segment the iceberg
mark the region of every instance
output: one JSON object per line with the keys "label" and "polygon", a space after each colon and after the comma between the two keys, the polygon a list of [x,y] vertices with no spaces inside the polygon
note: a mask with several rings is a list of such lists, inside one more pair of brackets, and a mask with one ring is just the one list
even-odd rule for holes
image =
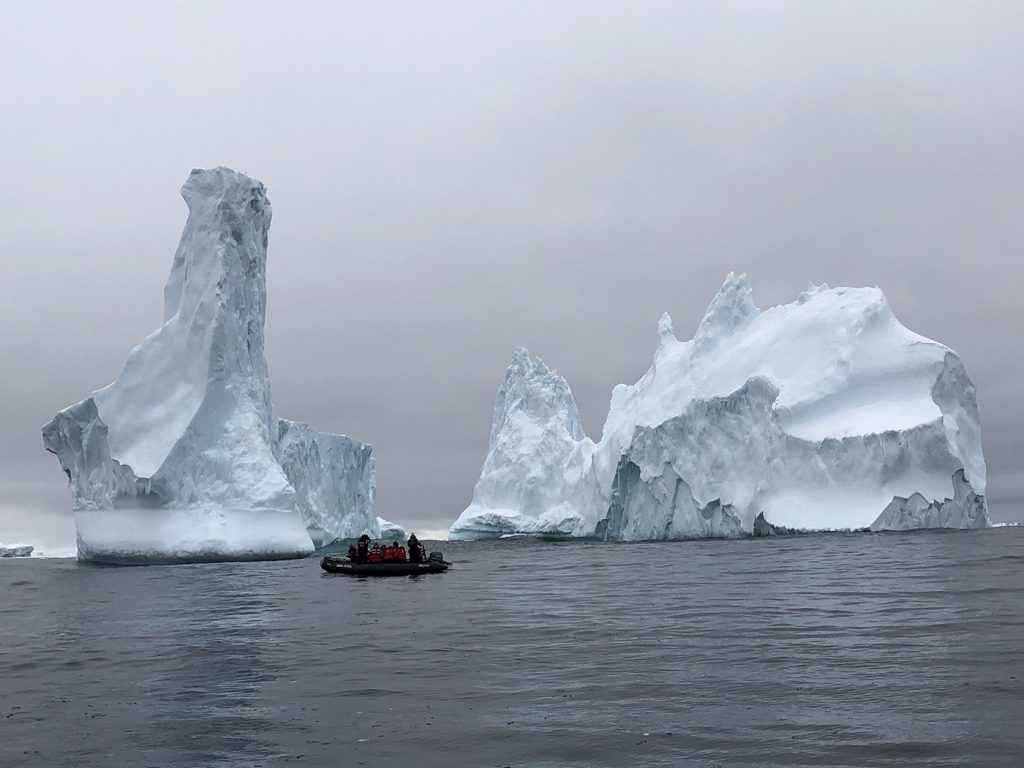
{"label": "iceberg", "polygon": [[589,470],[594,446],[584,435],[576,404],[566,380],[538,359],[532,359],[524,348],[518,348],[496,396],[491,428],[489,449],[471,504],[449,529],[449,538],[459,540],[489,538],[515,533],[583,535],[594,527],[588,521],[582,493],[583,479]]}
{"label": "iceberg", "polygon": [[29,545],[16,545],[6,546],[0,544],[0,558],[25,558],[30,557],[33,553],[36,547]]}
{"label": "iceberg", "polygon": [[194,170],[180,191],[190,211],[164,291],[164,324],[132,350],[120,376],[113,383],[57,414],[43,429],[43,447],[56,455],[69,480],[75,511],[79,558],[107,562],[177,562],[300,557],[340,537],[379,532],[374,508],[375,470],[370,446],[344,436],[318,433],[307,425],[278,418],[272,405],[269,375],[263,352],[266,303],[266,256],[272,209],[261,182],[226,168]]}
{"label": "iceberg", "polygon": [[[534,433],[505,427],[502,392],[496,403],[490,450],[471,504],[451,528],[452,538],[534,532],[550,523],[542,506],[518,500],[504,489],[529,487],[534,497],[554,492],[561,509],[571,510],[570,534],[621,540],[729,537],[785,531],[850,529],[901,530],[926,527],[975,528],[989,525],[984,494],[986,477],[975,388],[957,354],[901,326],[879,288],[834,288],[812,285],[792,303],[763,310],[755,306],[747,277],[730,274],[707,310],[692,340],[678,341],[667,313],[660,319],[653,366],[632,386],[616,386],[599,443],[572,432],[578,455],[537,440]],[[543,426],[545,412],[577,413],[566,384],[563,390],[536,388],[521,408],[537,426]],[[519,352],[502,389],[522,362]]]}
{"label": "iceberg", "polygon": [[384,540],[388,540],[404,542],[408,537],[407,530],[399,524],[390,522],[382,518],[378,518],[378,525],[380,530],[379,537]]}

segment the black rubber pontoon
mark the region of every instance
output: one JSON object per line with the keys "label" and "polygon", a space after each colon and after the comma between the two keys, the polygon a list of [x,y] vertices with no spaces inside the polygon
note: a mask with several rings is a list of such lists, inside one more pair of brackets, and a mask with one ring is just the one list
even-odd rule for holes
{"label": "black rubber pontoon", "polygon": [[417,563],[354,563],[344,558],[328,556],[321,559],[321,568],[329,573],[359,576],[409,576],[430,573],[440,573],[447,570],[448,564],[436,561]]}

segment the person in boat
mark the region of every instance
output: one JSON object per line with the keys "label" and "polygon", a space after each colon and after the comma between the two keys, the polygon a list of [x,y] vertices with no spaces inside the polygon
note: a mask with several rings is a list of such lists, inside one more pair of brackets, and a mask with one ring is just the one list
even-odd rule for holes
{"label": "person in boat", "polygon": [[358,551],[355,545],[349,545],[347,553],[347,557],[350,562],[356,562],[358,559]]}
{"label": "person in boat", "polygon": [[383,562],[383,556],[381,548],[378,543],[374,543],[370,549],[368,557],[368,562],[372,564],[375,563],[379,564]]}
{"label": "person in boat", "polygon": [[394,541],[391,546],[394,562],[402,563],[406,562],[406,553],[405,548],[400,545],[398,541]]}
{"label": "person in boat", "polygon": [[388,563],[395,562],[396,558],[396,554],[392,546],[385,543],[382,546],[382,552],[383,562]]}
{"label": "person in boat", "polygon": [[423,546],[417,538],[415,533],[412,533],[409,538],[408,543],[408,552],[409,562],[420,563],[425,561],[425,551]]}
{"label": "person in boat", "polygon": [[370,538],[365,532],[358,540],[357,545],[357,562],[362,564],[368,562]]}

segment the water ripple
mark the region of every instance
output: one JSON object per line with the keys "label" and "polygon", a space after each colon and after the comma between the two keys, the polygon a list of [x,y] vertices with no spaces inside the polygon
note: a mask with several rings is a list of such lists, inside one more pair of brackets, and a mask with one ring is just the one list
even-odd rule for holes
{"label": "water ripple", "polygon": [[456,568],[441,576],[377,580],[322,576],[315,561],[99,569],[54,559],[0,563],[0,765],[163,766],[388,765],[457,766],[1014,766],[1024,752],[1024,654],[1023,527],[980,532],[891,535],[842,534],[769,540],[618,544],[532,542],[527,539],[443,546]]}

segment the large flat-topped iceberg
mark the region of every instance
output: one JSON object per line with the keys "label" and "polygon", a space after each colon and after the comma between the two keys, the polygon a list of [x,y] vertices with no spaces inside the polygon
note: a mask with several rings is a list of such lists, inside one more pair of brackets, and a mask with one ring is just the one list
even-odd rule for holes
{"label": "large flat-topped iceberg", "polygon": [[[660,321],[653,365],[635,385],[615,388],[601,440],[581,461],[590,466],[575,489],[560,492],[575,501],[582,519],[564,533],[619,539],[647,539],[745,535],[752,532],[759,512],[773,525],[802,529],[980,527],[987,525],[984,464],[974,386],[957,356],[949,348],[909,331],[897,321],[880,289],[811,287],[792,303],[762,311],[754,305],[747,278],[730,275],[709,307],[692,341],[678,342],[667,314]],[[489,455],[474,502],[452,528],[452,536],[482,535],[499,504],[478,492],[495,469]],[[526,533],[537,527],[529,510],[503,510],[505,520],[525,515],[516,525]],[[552,463],[550,453],[536,452],[537,461]],[[534,475],[554,472],[534,468]]]}
{"label": "large flat-topped iceberg", "polygon": [[116,562],[150,562],[299,557],[336,538],[378,532],[374,510],[375,476],[370,446],[344,436],[319,433],[304,424],[278,419],[272,404],[269,377],[263,353],[266,300],[266,259],[271,206],[261,182],[226,168],[193,171],[181,190],[190,211],[164,292],[164,324],[133,349],[118,380],[62,411],[43,430],[44,447],[55,453],[68,476],[75,505],[80,558]]}

